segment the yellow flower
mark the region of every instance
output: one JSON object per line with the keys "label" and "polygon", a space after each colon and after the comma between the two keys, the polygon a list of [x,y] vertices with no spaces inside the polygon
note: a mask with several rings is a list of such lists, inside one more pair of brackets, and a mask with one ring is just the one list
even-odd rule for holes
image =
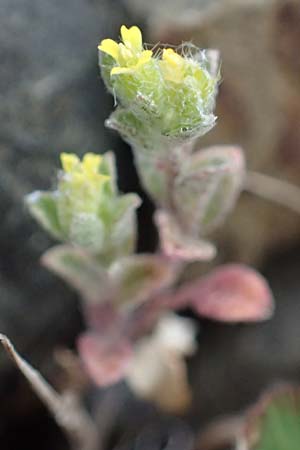
{"label": "yellow flower", "polygon": [[169,81],[176,83],[180,83],[183,81],[185,73],[185,59],[174,51],[173,49],[169,48],[163,50],[162,61],[160,63],[164,78]]}
{"label": "yellow flower", "polygon": [[105,181],[109,179],[108,175],[101,174],[99,171],[101,164],[102,160],[102,156],[91,153],[85,154],[81,162],[77,155],[74,154],[62,153],[60,157],[63,170],[67,177],[66,179],[69,184],[70,183],[73,188],[77,189],[84,186],[88,187],[88,185],[90,189],[97,189]]}
{"label": "yellow flower", "polygon": [[152,56],[152,50],[143,50],[142,35],[140,29],[136,26],[128,28],[124,25],[120,29],[122,41],[120,44],[111,39],[103,39],[98,48],[99,50],[113,57],[118,65],[111,69],[111,75],[116,75],[124,73],[133,73],[136,69],[150,60]]}

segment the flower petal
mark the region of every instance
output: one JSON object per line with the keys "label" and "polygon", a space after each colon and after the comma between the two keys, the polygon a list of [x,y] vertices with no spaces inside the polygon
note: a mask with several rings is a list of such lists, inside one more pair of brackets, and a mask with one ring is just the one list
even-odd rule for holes
{"label": "flower petal", "polygon": [[102,159],[102,157],[103,156],[92,153],[86,153],[84,156],[82,161],[82,165],[84,169],[87,173],[94,173],[98,172]]}
{"label": "flower petal", "polygon": [[133,68],[120,67],[118,66],[111,69],[111,73],[110,74],[111,76],[116,75],[128,73],[132,73],[133,72]]}
{"label": "flower petal", "polygon": [[174,67],[181,66],[184,64],[184,59],[177,53],[172,49],[170,48],[166,48],[168,49],[164,49],[163,52],[162,59],[167,62]]}
{"label": "flower petal", "polygon": [[74,168],[80,164],[80,161],[77,155],[73,154],[65,153],[61,153],[60,157],[63,170],[67,173],[71,173],[74,169]]}
{"label": "flower petal", "polygon": [[184,75],[185,60],[171,48],[163,49],[163,52],[161,66],[165,80],[171,81],[175,83],[180,83],[183,81]]}
{"label": "flower petal", "polygon": [[117,61],[118,61],[119,53],[119,48],[118,43],[111,39],[104,39],[104,41],[103,39],[98,47],[98,49],[105,53],[109,54],[111,56]]}
{"label": "flower petal", "polygon": [[152,54],[153,52],[150,50],[144,50],[141,54],[141,55],[138,60],[136,67],[138,67],[146,63],[151,60]]}
{"label": "flower petal", "polygon": [[125,25],[122,25],[121,30],[121,36],[124,43],[126,47],[127,47],[138,52],[142,50],[142,34],[140,29],[136,26],[132,26],[132,27],[128,29]]}

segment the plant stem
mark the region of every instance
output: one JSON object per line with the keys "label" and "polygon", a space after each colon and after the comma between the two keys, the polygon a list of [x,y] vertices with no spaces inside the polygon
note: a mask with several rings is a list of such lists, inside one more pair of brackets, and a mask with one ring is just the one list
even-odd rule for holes
{"label": "plant stem", "polygon": [[53,416],[58,424],[66,435],[73,449],[80,450],[92,450],[95,445],[97,436],[95,427],[87,412],[82,408],[76,396],[71,392],[60,395],[42,376],[42,375],[17,353],[9,339],[4,335],[0,333],[0,342],[12,360],[28,381],[36,394],[46,406]]}
{"label": "plant stem", "polygon": [[252,171],[248,171],[244,188],[246,191],[278,204],[300,215],[300,188],[288,182],[280,180],[270,176]]}

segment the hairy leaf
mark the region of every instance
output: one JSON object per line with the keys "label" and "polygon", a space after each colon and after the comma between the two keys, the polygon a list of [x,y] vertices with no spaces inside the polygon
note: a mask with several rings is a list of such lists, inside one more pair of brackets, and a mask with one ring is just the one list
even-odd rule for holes
{"label": "hairy leaf", "polygon": [[69,235],[70,241],[75,243],[84,249],[88,250],[93,253],[99,253],[103,250],[104,238],[104,227],[102,223],[99,219],[95,214],[87,213],[80,213],[73,216],[70,225],[70,230]]}
{"label": "hairy leaf", "polygon": [[177,273],[176,266],[166,259],[155,255],[145,255],[139,254],[120,259],[113,264],[109,270],[112,284],[116,287],[118,293],[115,300],[117,306],[125,306],[130,307],[135,306],[148,299],[162,289],[170,285],[174,280]]}
{"label": "hairy leaf", "polygon": [[102,336],[95,333],[90,332],[81,335],[78,340],[78,349],[84,365],[95,384],[101,387],[113,384],[121,380],[124,376],[129,365],[132,354],[131,343],[124,338],[106,339]]}
{"label": "hairy leaf", "polygon": [[171,216],[166,212],[162,210],[158,210],[155,215],[155,221],[158,227],[162,252],[168,257],[175,260],[191,261],[195,260],[206,261],[213,259],[216,253],[216,250],[213,244],[208,241],[197,239],[197,240],[185,235],[180,229]]}
{"label": "hairy leaf", "polygon": [[49,250],[43,255],[42,260],[43,264],[52,271],[60,276],[81,293],[85,300],[92,303],[97,303],[106,301],[112,294],[113,288],[109,282],[109,278],[107,273],[92,256],[81,249],[69,246],[58,246]]}
{"label": "hairy leaf", "polygon": [[45,192],[37,191],[27,195],[25,200],[30,212],[35,219],[54,237],[61,240],[64,236],[64,234],[59,221],[56,204],[56,200],[57,192]]}
{"label": "hairy leaf", "polygon": [[269,287],[266,281],[261,275],[251,268],[241,265],[229,264],[220,267],[214,270],[207,276],[185,284],[174,294],[174,303],[181,305],[190,305],[199,315],[213,319],[227,322],[246,321],[256,321],[269,319],[273,312],[273,298]]}
{"label": "hairy leaf", "polygon": [[202,236],[209,232],[221,223],[233,206],[241,189],[244,175],[244,157],[241,149],[237,147],[221,146],[219,147],[213,147],[198,151],[189,157],[185,158],[182,162],[179,175],[175,178],[173,195],[174,209],[174,214],[181,226],[192,235],[197,236]]}

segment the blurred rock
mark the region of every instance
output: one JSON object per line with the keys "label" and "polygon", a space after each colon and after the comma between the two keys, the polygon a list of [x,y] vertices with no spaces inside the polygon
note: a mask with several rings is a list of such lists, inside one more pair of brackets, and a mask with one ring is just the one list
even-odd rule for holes
{"label": "blurred rock", "polygon": [[[300,26],[300,0],[211,0],[167,0],[163,2],[154,0],[150,3],[145,0],[126,0],[126,3],[139,20],[144,19],[148,25],[148,34],[147,41],[154,42],[160,41],[175,44],[190,40],[202,48],[216,48],[220,50],[222,61],[222,82],[217,107],[218,122],[214,130],[200,140],[199,146],[222,144],[240,144],[245,150],[249,168],[286,180],[299,185],[300,181],[300,62],[299,54]],[[300,218],[284,208],[272,204],[248,194],[244,194],[232,216],[227,220],[227,226],[219,232],[221,245],[228,257],[249,262],[258,262],[269,251],[300,239]]]}

